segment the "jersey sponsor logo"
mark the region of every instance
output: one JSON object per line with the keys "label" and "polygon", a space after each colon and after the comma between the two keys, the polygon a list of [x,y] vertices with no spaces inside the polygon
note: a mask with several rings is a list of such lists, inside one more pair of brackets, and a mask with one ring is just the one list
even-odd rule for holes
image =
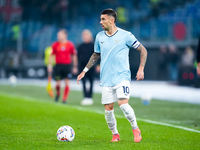
{"label": "jersey sponsor logo", "polygon": [[61,48],[61,51],[65,51],[65,47],[63,45]]}
{"label": "jersey sponsor logo", "polygon": [[99,42],[102,44],[105,42],[103,41]]}

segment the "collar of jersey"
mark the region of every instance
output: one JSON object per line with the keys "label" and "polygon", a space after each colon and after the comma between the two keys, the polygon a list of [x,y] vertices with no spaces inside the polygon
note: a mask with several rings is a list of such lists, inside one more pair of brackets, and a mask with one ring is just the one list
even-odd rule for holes
{"label": "collar of jersey", "polygon": [[107,35],[105,30],[105,32],[104,32],[106,36],[111,37],[115,35],[118,31],[118,28],[117,31],[111,35]]}

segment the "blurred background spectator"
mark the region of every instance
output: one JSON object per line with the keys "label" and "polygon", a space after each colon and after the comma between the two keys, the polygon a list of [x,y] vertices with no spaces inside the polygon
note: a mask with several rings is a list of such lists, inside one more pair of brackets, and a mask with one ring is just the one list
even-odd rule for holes
{"label": "blurred background spectator", "polygon": [[168,49],[169,49],[168,57],[169,59],[169,79],[173,81],[177,81],[178,70],[178,66],[179,56],[177,48],[174,44],[170,44]]}
{"label": "blurred background spectator", "polygon": [[160,80],[168,80],[168,56],[167,52],[168,54],[167,47],[165,45],[161,45],[159,49],[158,57],[156,58],[158,58],[157,62],[158,66],[158,74],[157,79]]}
{"label": "blurred background spectator", "polygon": [[197,50],[197,58],[196,56],[197,60],[197,73],[199,77],[200,75],[200,36],[199,39]]}
{"label": "blurred background spectator", "polygon": [[196,59],[196,64],[195,68],[197,68],[197,76],[195,85],[196,87],[200,87],[200,37],[199,35],[198,47],[197,45]]}
{"label": "blurred background spectator", "polygon": [[193,49],[189,46],[187,47],[186,48],[182,55],[181,61],[181,65],[182,67],[186,67],[193,68],[194,64],[194,53]]}
{"label": "blurred background spectator", "polygon": [[[80,44],[77,49],[78,51],[78,63],[79,73],[81,73],[87,64],[91,56],[94,52],[94,48],[93,37],[91,31],[87,29],[84,29],[82,33],[82,40],[84,42]],[[81,105],[92,105],[93,103],[93,98],[92,100],[93,92],[93,84],[95,72],[95,67],[92,67],[87,73],[83,79],[81,80],[83,85],[83,90],[84,98],[81,102]],[[87,81],[89,81],[89,84],[86,84]],[[90,86],[87,86],[88,85]]]}
{"label": "blurred background spectator", "polygon": [[[195,50],[197,46],[198,37],[200,33],[200,0],[142,0],[138,1],[134,0],[81,0],[83,1],[75,0],[0,0],[0,59],[2,60],[9,51],[15,50],[19,55],[23,54],[25,57],[22,62],[24,72],[22,73],[22,77],[41,78],[45,77],[43,61],[43,53],[45,48],[56,40],[56,33],[61,28],[66,28],[69,32],[70,40],[74,42],[77,47],[81,42],[81,33],[85,28],[89,29],[94,36],[101,30],[99,14],[104,8],[114,8],[118,13],[118,18],[117,25],[122,27],[132,32],[144,46],[148,49],[149,53],[148,62],[146,68],[145,80],[166,80],[166,76],[160,75],[158,73],[168,72],[165,74],[170,74],[169,80],[178,81],[180,70],[179,64],[182,63],[182,56],[187,46],[191,46]],[[163,63],[161,58],[156,58],[160,52],[159,50],[161,45],[174,45],[175,49],[179,51],[171,56],[164,58],[169,66],[169,70],[157,63]],[[9,64],[1,63],[0,76],[6,78],[5,71],[8,65]],[[131,64],[139,63],[137,59],[130,59]],[[135,52],[130,52],[130,58],[134,58]],[[132,73],[134,76],[135,70],[133,64]],[[172,55],[170,48],[167,55]],[[167,69],[160,71],[163,68]]]}
{"label": "blurred background spectator", "polygon": [[193,49],[189,46],[184,50],[184,51],[181,57],[180,69],[179,74],[180,72],[179,83],[182,85],[194,85],[195,79],[194,81],[195,76],[195,72],[194,68],[195,70],[194,64],[195,60],[194,59],[195,57]]}

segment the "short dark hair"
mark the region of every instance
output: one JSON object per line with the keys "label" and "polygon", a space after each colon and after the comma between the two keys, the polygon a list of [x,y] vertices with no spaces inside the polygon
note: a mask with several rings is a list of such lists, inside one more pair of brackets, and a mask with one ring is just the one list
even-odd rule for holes
{"label": "short dark hair", "polygon": [[112,9],[106,9],[102,11],[101,14],[101,15],[108,14],[106,15],[114,17],[115,20],[113,21],[116,22],[117,18],[117,13]]}

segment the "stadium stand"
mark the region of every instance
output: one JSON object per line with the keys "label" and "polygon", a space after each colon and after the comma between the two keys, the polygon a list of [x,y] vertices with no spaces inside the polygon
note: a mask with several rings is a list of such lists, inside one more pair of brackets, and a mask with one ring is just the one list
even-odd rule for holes
{"label": "stadium stand", "polygon": [[[101,29],[99,22],[100,20],[99,15],[102,10],[106,8],[112,8],[117,10],[122,19],[118,20],[117,24],[121,27],[132,32],[148,49],[153,51],[155,48],[157,54],[160,45],[168,45],[171,43],[175,44],[176,46],[183,50],[186,46],[193,46],[195,48],[197,39],[200,34],[200,0],[143,0],[139,1],[133,0],[100,0],[102,1],[96,0],[93,1],[89,0],[48,0],[44,1],[38,0],[19,0],[18,7],[24,8],[20,17],[10,17],[10,20],[3,17],[2,12],[7,5],[0,3],[0,19],[2,20],[0,23],[0,47],[0,53],[10,49],[10,45],[13,44],[12,39],[13,34],[11,31],[12,25],[19,25],[22,42],[23,51],[28,58],[33,58],[42,59],[44,49],[56,40],[56,33],[59,28],[63,27],[67,29],[69,34],[69,40],[73,41],[77,46],[81,41],[81,31],[86,28],[92,31],[95,36]],[[154,77],[149,77],[149,79],[155,79],[156,74]],[[12,0],[6,0],[6,2],[10,2]]]}

